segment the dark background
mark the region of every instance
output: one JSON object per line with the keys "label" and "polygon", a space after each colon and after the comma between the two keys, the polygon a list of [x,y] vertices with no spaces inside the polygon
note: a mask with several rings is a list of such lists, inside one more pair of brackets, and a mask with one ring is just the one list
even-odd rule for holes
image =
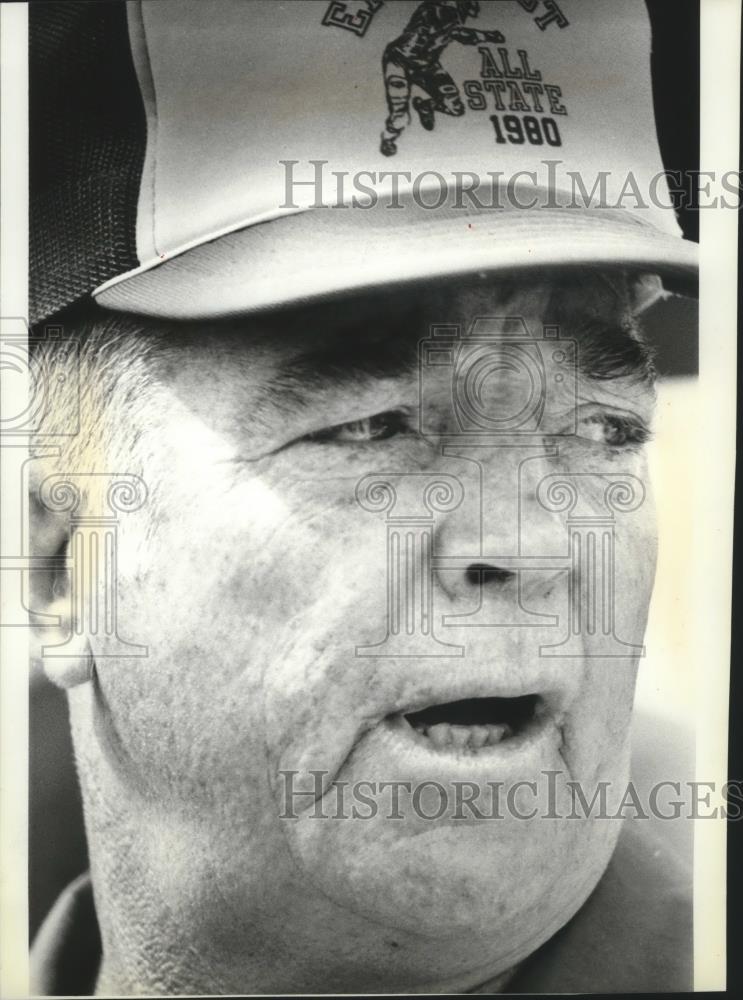
{"label": "dark background", "polygon": [[[665,168],[670,171],[693,172],[699,170],[700,94],[700,35],[699,31],[700,9],[699,0],[646,0],[653,33],[652,64],[655,108],[660,146]],[[700,233],[695,199],[690,207],[676,206],[685,238],[697,241]]]}
{"label": "dark background", "polygon": [[[679,172],[689,179],[682,187],[693,193],[696,189],[689,175],[700,170],[700,35],[699,31],[700,9],[699,0],[646,0],[653,33],[652,67],[655,111],[660,148],[666,170]],[[689,301],[672,301],[653,306],[644,319],[650,341],[658,348],[657,364],[662,375],[690,375],[698,372],[698,310]],[[679,221],[686,239],[699,241],[698,200],[694,195],[685,206],[674,196]]]}

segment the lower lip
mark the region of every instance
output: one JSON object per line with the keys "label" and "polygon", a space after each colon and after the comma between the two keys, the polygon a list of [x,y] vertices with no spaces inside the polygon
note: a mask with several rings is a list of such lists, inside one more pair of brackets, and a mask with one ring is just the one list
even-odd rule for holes
{"label": "lower lip", "polygon": [[412,780],[420,779],[469,780],[483,779],[520,780],[538,776],[543,768],[560,761],[559,751],[562,744],[562,735],[554,717],[545,715],[531,720],[517,733],[492,746],[485,746],[475,751],[451,746],[438,747],[427,737],[414,730],[400,714],[386,719],[365,735],[366,757],[372,750],[374,760],[380,769],[380,777],[387,778],[381,771],[387,761],[393,770]]}

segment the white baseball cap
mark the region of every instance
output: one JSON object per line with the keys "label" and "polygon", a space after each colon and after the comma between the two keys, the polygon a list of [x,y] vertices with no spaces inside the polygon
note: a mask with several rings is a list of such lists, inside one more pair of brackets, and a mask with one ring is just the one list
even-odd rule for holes
{"label": "white baseball cap", "polygon": [[446,275],[540,267],[616,266],[692,282],[697,268],[697,245],[683,239],[671,202],[660,153],[653,108],[650,25],[643,0],[259,0],[147,0],[126,3],[129,44],[147,124],[132,223],[134,253],[88,290],[107,308],[164,317],[193,318],[234,314],[358,289]]}

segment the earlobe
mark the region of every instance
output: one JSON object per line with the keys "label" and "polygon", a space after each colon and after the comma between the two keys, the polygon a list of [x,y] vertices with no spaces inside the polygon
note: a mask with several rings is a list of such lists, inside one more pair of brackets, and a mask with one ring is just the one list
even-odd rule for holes
{"label": "earlobe", "polygon": [[88,682],[93,679],[94,667],[94,659],[87,637],[72,635],[65,645],[63,655],[55,655],[53,649],[49,649],[46,655],[42,651],[42,662],[44,671],[48,679],[58,687],[67,690]]}
{"label": "earlobe", "polygon": [[91,680],[93,672],[94,659],[87,636],[77,633],[73,622],[68,559],[68,548],[70,533],[69,513],[51,511],[40,502],[36,484],[32,483],[29,495],[29,518],[32,555],[45,559],[44,567],[30,571],[29,613],[31,632],[31,657],[42,669],[51,682],[65,690]]}

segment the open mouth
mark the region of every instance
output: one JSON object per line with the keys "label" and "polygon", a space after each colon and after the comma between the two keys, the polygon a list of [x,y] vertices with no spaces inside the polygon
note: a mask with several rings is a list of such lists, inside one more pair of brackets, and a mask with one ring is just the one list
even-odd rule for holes
{"label": "open mouth", "polygon": [[438,749],[456,749],[475,752],[517,737],[539,716],[542,701],[538,695],[532,694],[516,697],[490,697],[474,698],[433,705],[422,710],[406,714],[402,717],[419,735],[427,739]]}

